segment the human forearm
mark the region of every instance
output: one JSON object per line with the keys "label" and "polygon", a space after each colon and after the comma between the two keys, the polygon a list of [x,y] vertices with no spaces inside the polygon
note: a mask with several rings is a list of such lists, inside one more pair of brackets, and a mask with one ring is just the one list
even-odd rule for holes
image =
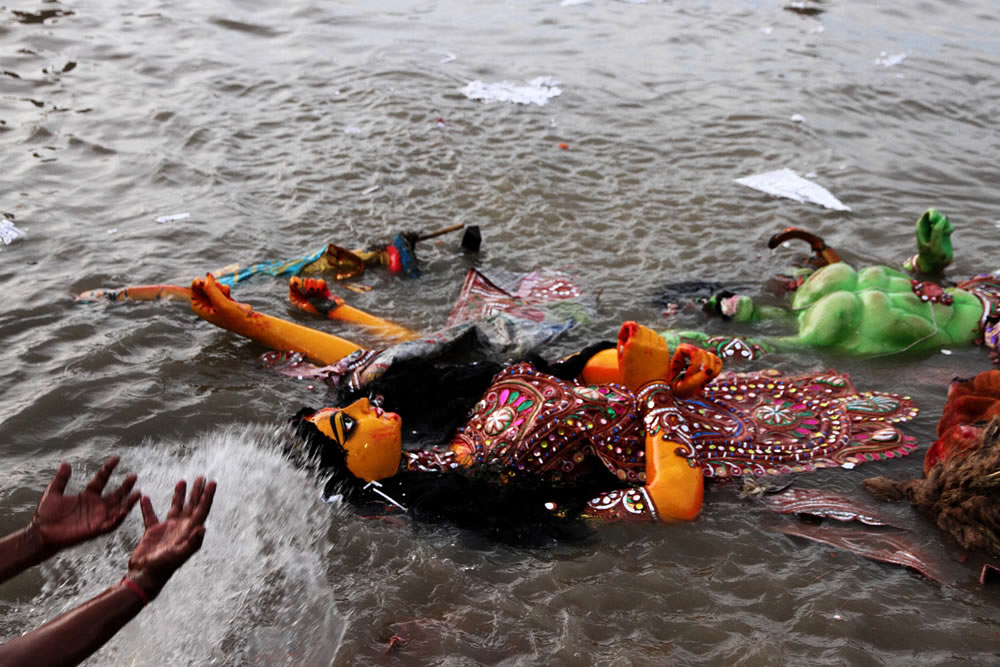
{"label": "human forearm", "polygon": [[4,537],[0,542],[0,582],[5,581],[25,570],[44,561],[56,552],[45,548],[38,530],[34,524],[29,525]]}
{"label": "human forearm", "polygon": [[109,588],[94,598],[34,630],[9,641],[0,647],[0,667],[8,665],[73,665],[81,662],[100,648],[119,630],[140,612],[145,603],[137,593],[122,584]]}

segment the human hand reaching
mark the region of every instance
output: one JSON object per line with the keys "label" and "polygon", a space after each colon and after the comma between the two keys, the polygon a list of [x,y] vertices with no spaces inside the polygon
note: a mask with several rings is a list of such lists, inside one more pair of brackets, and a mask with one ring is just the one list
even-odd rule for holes
{"label": "human hand reaching", "polygon": [[145,533],[130,557],[127,577],[137,583],[150,599],[155,598],[174,572],[200,549],[205,533],[205,522],[211,508],[216,488],[216,481],[206,482],[204,477],[199,476],[193,483],[189,498],[185,504],[186,482],[181,479],[175,487],[171,508],[162,522],[158,519],[148,496],[143,496],[140,504],[145,527]]}
{"label": "human hand reaching", "polygon": [[42,549],[49,554],[110,532],[118,527],[141,496],[138,491],[131,491],[137,479],[135,474],[128,475],[119,487],[107,495],[101,495],[113,471],[120,461],[119,457],[115,456],[108,459],[95,475],[83,492],[74,496],[63,495],[72,472],[70,464],[62,463],[40,500],[29,528],[36,536]]}

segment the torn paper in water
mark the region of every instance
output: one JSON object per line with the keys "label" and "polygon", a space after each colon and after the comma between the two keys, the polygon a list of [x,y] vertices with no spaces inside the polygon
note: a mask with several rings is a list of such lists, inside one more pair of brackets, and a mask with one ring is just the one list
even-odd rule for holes
{"label": "torn paper in water", "polygon": [[876,65],[887,67],[893,67],[903,62],[906,58],[908,54],[904,53],[890,54],[885,51],[882,51],[877,59],[874,61]]}
{"label": "torn paper in water", "polygon": [[154,219],[156,222],[162,224],[174,222],[190,218],[191,213],[187,212],[175,214],[160,216]]}
{"label": "torn paper in water", "polygon": [[538,77],[526,83],[504,81],[497,83],[488,83],[478,80],[469,83],[460,91],[468,98],[474,100],[480,100],[486,103],[498,102],[511,102],[519,104],[535,104],[541,106],[547,104],[549,99],[561,94],[558,81],[550,77]]}
{"label": "torn paper in water", "polygon": [[9,245],[16,240],[25,236],[24,232],[16,227],[10,220],[4,219],[0,219],[0,241],[2,241],[4,245]]}
{"label": "torn paper in water", "polygon": [[799,202],[816,204],[833,210],[844,211],[851,211],[850,207],[846,206],[823,187],[800,176],[789,168],[777,170],[737,179],[736,182],[759,191],[776,196],[788,198]]}

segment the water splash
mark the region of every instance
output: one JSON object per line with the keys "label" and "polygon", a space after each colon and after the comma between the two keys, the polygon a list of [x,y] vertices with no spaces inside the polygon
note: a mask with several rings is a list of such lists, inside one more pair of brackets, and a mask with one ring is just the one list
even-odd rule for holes
{"label": "water splash", "polygon": [[[282,433],[261,425],[219,430],[192,442],[147,444],[122,453],[122,469],[138,472],[140,489],[152,498],[158,517],[166,514],[175,481],[205,474],[219,483],[203,547],[171,580],[160,596],[94,657],[93,664],[138,665],[191,664],[328,664],[335,660],[348,623],[335,607],[333,589],[326,580],[327,530],[339,509],[321,504],[316,483],[307,474],[292,467],[280,453]],[[86,600],[123,576],[129,554],[141,535],[141,519],[137,508],[109,541],[96,540],[82,549],[71,550],[46,567],[46,584],[32,608],[47,619]]]}

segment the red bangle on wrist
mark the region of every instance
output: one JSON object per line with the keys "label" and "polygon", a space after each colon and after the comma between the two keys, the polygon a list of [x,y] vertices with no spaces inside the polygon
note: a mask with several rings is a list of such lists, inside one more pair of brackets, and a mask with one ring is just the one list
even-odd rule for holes
{"label": "red bangle on wrist", "polygon": [[120,585],[121,585],[130,590],[138,596],[145,606],[151,601],[148,595],[134,580],[129,579],[127,575],[121,579]]}

